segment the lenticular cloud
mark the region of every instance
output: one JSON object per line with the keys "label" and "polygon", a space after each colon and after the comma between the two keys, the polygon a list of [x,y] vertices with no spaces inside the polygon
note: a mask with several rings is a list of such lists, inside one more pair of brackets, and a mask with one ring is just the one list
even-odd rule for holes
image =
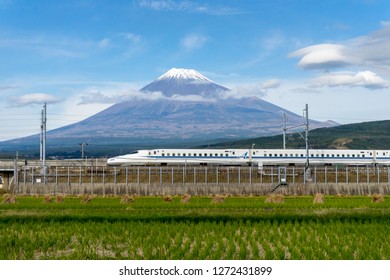
{"label": "lenticular cloud", "polygon": [[289,55],[291,57],[302,57],[298,63],[299,66],[305,69],[324,69],[342,67],[349,65],[351,62],[349,58],[345,55],[343,51],[345,48],[344,46],[335,44],[321,44],[311,46],[298,50],[294,52]]}

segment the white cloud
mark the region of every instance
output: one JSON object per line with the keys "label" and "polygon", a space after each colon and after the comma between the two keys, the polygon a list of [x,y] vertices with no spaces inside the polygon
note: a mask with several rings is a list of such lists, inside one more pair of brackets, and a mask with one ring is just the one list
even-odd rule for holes
{"label": "white cloud", "polygon": [[390,21],[381,21],[381,25],[384,26],[389,26],[390,25]]}
{"label": "white cloud", "polygon": [[278,88],[281,84],[282,82],[280,80],[276,79],[271,79],[266,81],[265,81],[260,84],[260,87],[265,90],[273,88]]}
{"label": "white cloud", "polygon": [[155,10],[172,10],[183,9],[183,4],[180,4],[170,0],[141,0],[143,1],[139,1],[139,5],[144,8],[147,8]]}
{"label": "white cloud", "polygon": [[15,89],[19,87],[14,86],[0,86],[0,91],[4,91],[12,89]]}
{"label": "white cloud", "polygon": [[101,40],[98,45],[100,49],[105,49],[109,47],[111,43],[111,40],[107,38],[105,38]]}
{"label": "white cloud", "polygon": [[[358,37],[336,44],[321,44],[309,46],[298,50],[288,55],[291,57],[296,57],[300,58],[298,65],[303,68],[310,70],[314,69],[319,70],[326,70],[326,72],[313,79],[309,84],[312,87],[360,87],[368,89],[380,89],[387,88],[389,85],[387,81],[390,76],[390,24],[387,22],[382,22],[382,28],[365,36]],[[336,68],[343,68],[347,70],[343,72],[339,71],[333,72]]]}
{"label": "white cloud", "polygon": [[375,73],[368,71],[363,71],[355,73],[345,72],[339,72],[324,74],[316,78],[312,81],[311,86],[316,87],[321,87],[325,86],[334,87],[340,86],[355,87],[359,86],[360,87],[365,87],[371,89],[377,89],[384,88],[388,87],[388,83],[383,79]]}
{"label": "white cloud", "polygon": [[369,67],[378,72],[385,72],[390,75],[390,25],[386,22],[382,22],[382,28],[365,36],[358,37],[336,44],[319,44],[306,47],[298,50],[289,54],[289,57],[296,57],[300,58],[298,65],[305,69],[320,69],[327,70],[349,66],[354,67]]}
{"label": "white cloud", "polygon": [[127,32],[128,33],[120,33],[120,37],[121,36],[126,39],[134,43],[137,43],[141,41],[141,36],[136,34]]}
{"label": "white cloud", "polygon": [[238,99],[250,97],[255,97],[262,98],[268,95],[269,91],[270,90],[278,88],[282,85],[281,81],[277,79],[270,79],[259,83],[248,83],[232,86],[231,85],[231,90],[227,91],[223,91],[219,92],[219,98],[225,99],[228,98],[233,98]]}
{"label": "white cloud", "polygon": [[0,49],[11,49],[26,52],[30,52],[45,57],[55,57],[76,58],[83,57],[87,56],[90,52],[92,47],[96,46],[96,42],[87,41],[69,38],[61,37],[47,37],[38,35],[36,36],[23,36],[4,38],[6,37],[0,38]]}
{"label": "white cloud", "polygon": [[128,32],[124,33],[120,33],[117,35],[121,40],[122,38],[121,42],[118,42],[118,44],[121,44],[124,49],[124,55],[126,58],[130,58],[146,50],[147,46],[147,41],[140,35]]}
{"label": "white cloud", "polygon": [[162,92],[158,91],[152,92],[143,92],[136,90],[126,90],[128,91],[113,93],[114,92],[94,91],[89,91],[89,92],[79,96],[79,101],[77,105],[100,104],[113,104],[126,101],[133,100],[147,100],[152,101],[161,99],[175,101],[184,101],[191,102],[189,101],[198,102],[214,102],[215,99],[206,98],[200,95],[180,95],[176,94],[170,97],[165,96]]}
{"label": "white cloud", "polygon": [[164,98],[166,99],[174,101],[178,101],[195,102],[214,102],[217,100],[213,98],[207,98],[203,96],[199,95],[174,95],[171,97]]}
{"label": "white cloud", "polygon": [[150,9],[158,11],[175,11],[193,13],[197,13],[213,15],[220,16],[227,15],[242,14],[242,11],[238,10],[238,9],[227,6],[212,6],[194,1],[182,0],[184,1],[160,0],[139,0],[139,6],[143,8]]}
{"label": "white cloud", "polygon": [[100,89],[102,90],[89,90],[85,93],[79,96],[79,101],[76,105],[97,104],[112,104],[126,101],[134,99],[155,100],[165,98],[161,92],[143,92],[136,90],[132,90],[130,89],[122,91],[115,91]]}
{"label": "white cloud", "polygon": [[180,41],[181,45],[185,50],[189,51],[202,48],[207,41],[208,39],[207,37],[199,34],[189,34]]}
{"label": "white cloud", "polygon": [[346,48],[342,45],[336,44],[320,44],[311,46],[298,50],[294,52],[289,55],[291,57],[301,57],[298,63],[299,66],[305,69],[326,69],[333,68],[342,67],[346,66],[350,64],[350,58],[346,57],[343,51]]}
{"label": "white cloud", "polygon": [[24,95],[21,96],[8,98],[12,106],[21,107],[36,104],[41,104],[39,105],[46,103],[51,104],[58,103],[62,101],[61,99],[52,95],[47,94],[43,93],[33,93]]}
{"label": "white cloud", "polygon": [[284,45],[286,40],[284,34],[279,31],[273,31],[273,32],[261,40],[261,45],[264,50],[268,52],[271,52],[280,47]]}

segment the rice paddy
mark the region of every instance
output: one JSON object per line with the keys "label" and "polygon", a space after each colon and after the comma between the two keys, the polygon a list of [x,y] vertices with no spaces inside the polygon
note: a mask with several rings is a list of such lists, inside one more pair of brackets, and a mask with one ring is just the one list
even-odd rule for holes
{"label": "rice paddy", "polygon": [[89,195],[75,196],[15,196],[7,194],[0,198],[0,259],[30,260],[35,259],[67,259],[82,260],[86,259],[181,260],[311,260],[390,260],[390,198],[382,195],[362,196],[336,196],[317,194],[313,196],[285,196],[281,195],[245,197],[213,195],[207,196],[124,196],[102,197]]}

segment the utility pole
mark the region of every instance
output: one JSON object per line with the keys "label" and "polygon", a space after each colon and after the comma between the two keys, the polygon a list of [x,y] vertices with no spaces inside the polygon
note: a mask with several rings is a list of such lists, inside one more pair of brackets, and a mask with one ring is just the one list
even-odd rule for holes
{"label": "utility pole", "polygon": [[286,149],[286,139],[287,123],[287,118],[286,113],[283,113],[283,149]]}
{"label": "utility pole", "polygon": [[42,112],[41,119],[41,149],[41,157],[43,169],[43,178],[45,184],[46,182],[46,133],[47,113],[47,107],[45,102],[44,105]]}
{"label": "utility pole", "polygon": [[41,117],[40,134],[40,159],[42,162],[43,158],[43,124],[44,120],[43,122],[44,116],[44,110],[42,109],[41,113]]}
{"label": "utility pole", "polygon": [[82,161],[84,158],[84,147],[88,145],[88,143],[83,142],[78,145],[81,145],[82,151]]}
{"label": "utility pole", "polygon": [[310,179],[310,174],[309,155],[309,141],[308,137],[309,129],[309,124],[308,109],[308,105],[307,103],[304,110],[305,112],[305,136],[306,154],[306,162],[305,166],[306,174],[305,182],[306,180],[306,179]]}

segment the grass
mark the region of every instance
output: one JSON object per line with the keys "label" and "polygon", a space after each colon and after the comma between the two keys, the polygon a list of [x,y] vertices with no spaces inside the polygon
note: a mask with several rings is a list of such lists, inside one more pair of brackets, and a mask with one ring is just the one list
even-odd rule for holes
{"label": "grass", "polygon": [[197,259],[352,259],[390,259],[390,243],[386,242],[390,228],[390,198],[382,196],[379,201],[372,196],[349,197],[330,196],[322,197],[322,203],[314,203],[315,196],[285,196],[273,202],[266,201],[268,197],[242,197],[224,196],[222,201],[215,203],[215,197],[164,196],[148,197],[133,196],[103,197],[89,196],[85,204],[85,196],[61,197],[60,201],[51,196],[49,204],[46,197],[26,197],[20,196],[15,199],[15,203],[5,203],[6,197],[0,198],[0,259],[158,259],[162,260]]}

